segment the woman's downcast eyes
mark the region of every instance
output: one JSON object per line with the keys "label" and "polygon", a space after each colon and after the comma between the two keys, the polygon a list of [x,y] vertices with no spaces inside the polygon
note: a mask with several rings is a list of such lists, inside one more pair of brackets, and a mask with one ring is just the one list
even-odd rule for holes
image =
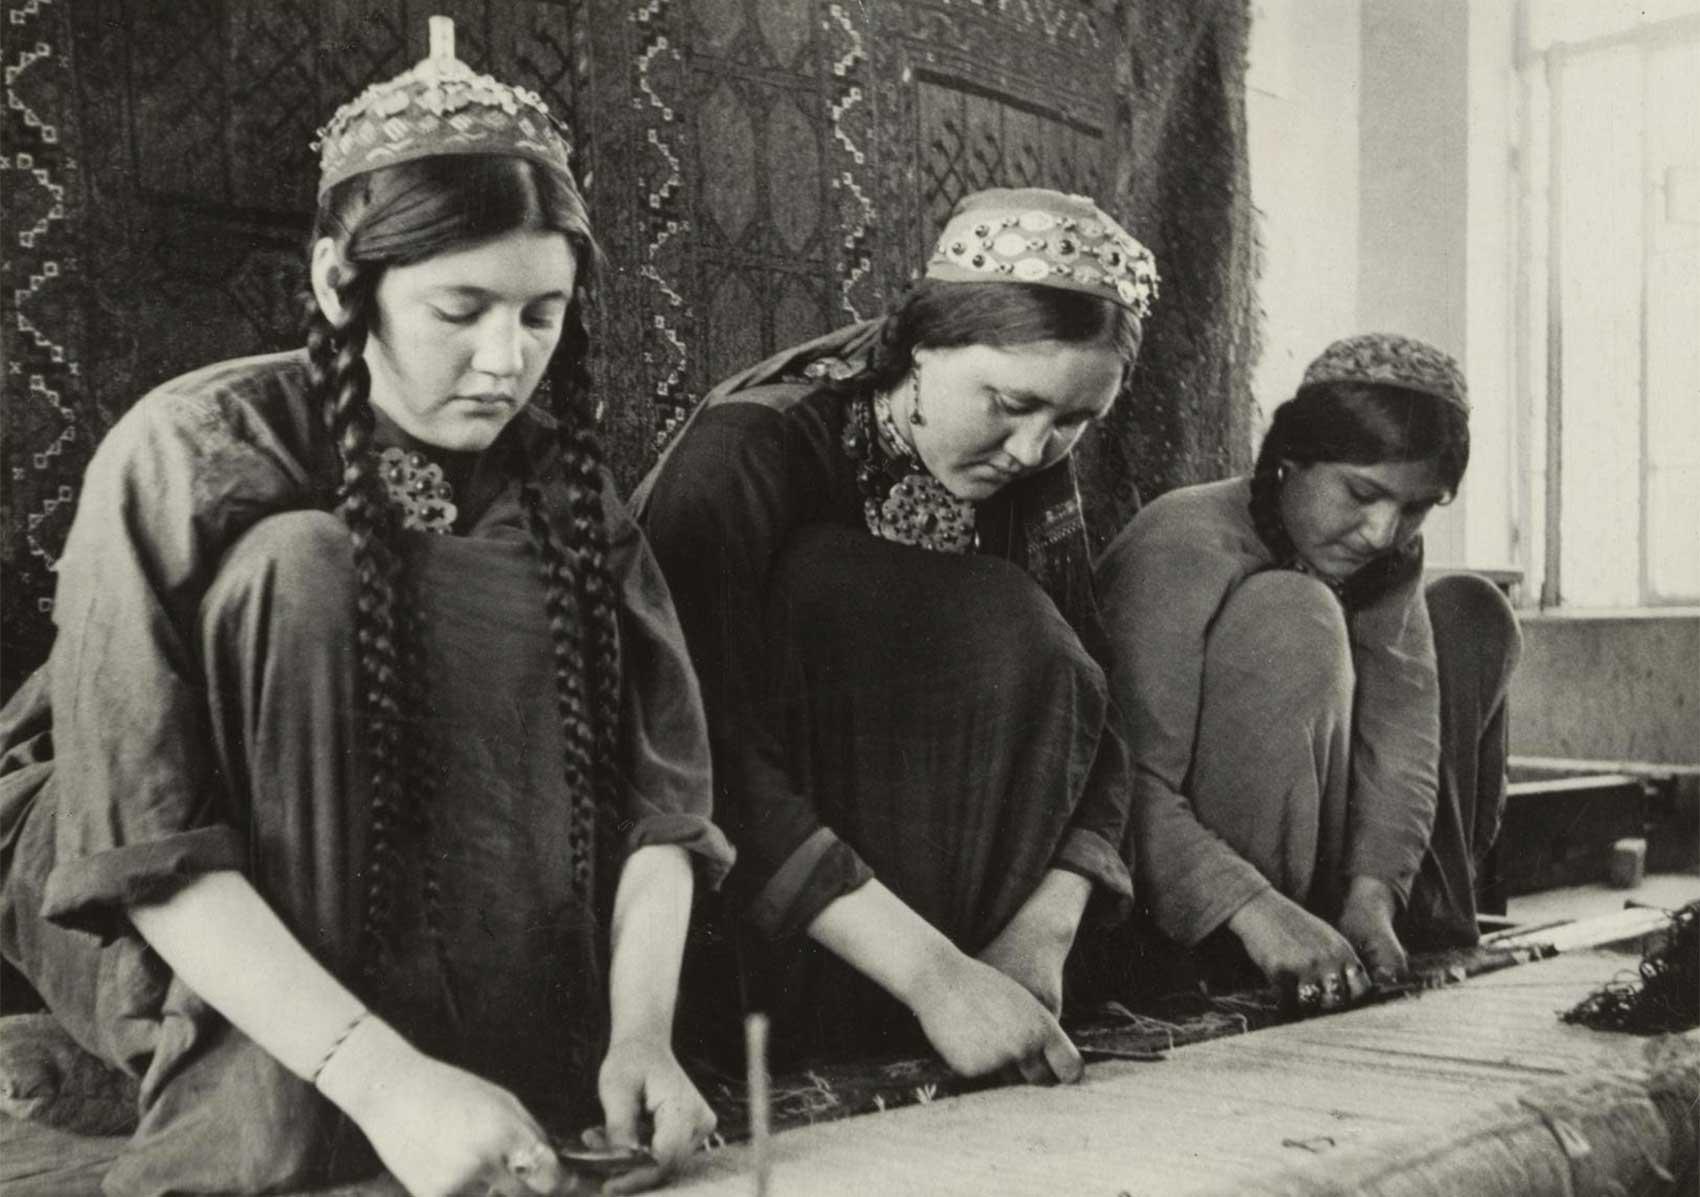
{"label": "woman's downcast eyes", "polygon": [[[1412,500],[1400,505],[1401,515],[1406,518],[1414,518],[1426,515],[1436,506],[1443,505],[1450,499],[1450,495]],[[1346,488],[1348,494],[1355,503],[1364,506],[1369,506],[1392,498],[1392,496],[1348,484]]]}
{"label": "woman's downcast eyes", "polygon": [[[552,331],[560,326],[564,317],[565,305],[552,302],[526,311],[522,317],[526,326],[541,331]],[[451,325],[471,325],[484,315],[487,310],[486,306],[452,307],[428,305],[435,317]]]}
{"label": "woman's downcast eyes", "polygon": [[[1001,414],[1014,418],[1025,417],[1041,410],[1043,405],[1006,395],[994,387],[987,387],[986,391],[995,410]],[[1075,411],[1064,415],[1056,421],[1056,428],[1071,431],[1085,426],[1099,419],[1100,413],[1089,411]]]}

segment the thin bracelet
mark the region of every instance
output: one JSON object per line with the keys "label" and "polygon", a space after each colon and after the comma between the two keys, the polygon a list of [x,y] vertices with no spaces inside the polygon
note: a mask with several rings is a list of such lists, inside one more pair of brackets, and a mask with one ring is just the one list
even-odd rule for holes
{"label": "thin bracelet", "polygon": [[317,1088],[321,1075],[328,1065],[359,1025],[372,1015],[369,1009],[363,1008],[349,1022],[335,1038],[311,1075],[310,1084]]}

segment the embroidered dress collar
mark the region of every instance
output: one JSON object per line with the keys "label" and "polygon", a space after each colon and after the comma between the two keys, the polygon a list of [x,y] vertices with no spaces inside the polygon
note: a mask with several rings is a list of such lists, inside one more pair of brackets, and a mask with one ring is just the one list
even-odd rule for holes
{"label": "embroidered dress collar", "polygon": [[447,450],[432,446],[411,436],[375,405],[373,434],[381,479],[403,530],[451,534],[462,511],[455,497],[467,493],[483,454]]}
{"label": "embroidered dress collar", "polygon": [[853,395],[848,398],[842,448],[857,465],[857,485],[862,496],[865,525],[872,534],[895,543],[941,552],[964,554],[977,550],[976,505],[956,496],[930,474],[898,432],[885,395]]}

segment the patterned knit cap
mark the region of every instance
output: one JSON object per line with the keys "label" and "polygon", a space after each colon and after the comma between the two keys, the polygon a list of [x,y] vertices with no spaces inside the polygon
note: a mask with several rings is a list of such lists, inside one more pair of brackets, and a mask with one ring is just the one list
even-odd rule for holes
{"label": "patterned knit cap", "polygon": [[1422,341],[1398,334],[1370,333],[1339,339],[1327,347],[1306,369],[1300,386],[1330,382],[1382,383],[1395,385],[1444,400],[1469,415],[1470,407],[1465,379],[1457,363],[1450,355]]}
{"label": "patterned knit cap", "polygon": [[925,271],[925,278],[947,282],[1025,282],[1057,287],[1109,300],[1145,319],[1158,292],[1159,280],[1154,256],[1087,197],[1038,188],[1008,189],[996,188],[969,194],[959,201],[947,222]]}
{"label": "patterned knit cap", "polygon": [[538,94],[475,72],[455,56],[454,26],[450,17],[429,17],[430,55],[410,70],[388,81],[373,85],[338,109],[313,145],[321,152],[320,198],[345,179],[403,162],[439,155],[512,155],[536,162],[571,179],[569,140]]}

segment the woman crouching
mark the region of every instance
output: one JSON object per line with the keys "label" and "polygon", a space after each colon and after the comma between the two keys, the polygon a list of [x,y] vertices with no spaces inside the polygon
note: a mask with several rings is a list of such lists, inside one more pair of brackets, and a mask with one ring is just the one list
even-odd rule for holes
{"label": "woman crouching", "polygon": [[1097,620],[1071,450],[1127,388],[1156,276],[1150,255],[1088,200],[1039,189],[971,194],[954,211],[918,286],[894,313],[784,352],[717,387],[638,493],[645,525],[675,595],[708,710],[719,814],[742,859],[731,881],[737,932],[709,950],[694,1002],[725,1010],[744,1004],[773,1013],[779,1062],[914,1050],[917,1029],[956,1071],[973,1076],[1012,1064],[1031,1080],[1078,1078],[1081,1060],[1057,1024],[1063,966],[1091,891],[1125,899],[1131,882],[1119,852],[1126,816],[1125,758],[1102,672],[1088,651]]}
{"label": "woman crouching", "polygon": [[[81,1045],[141,1080],[141,1126],[104,1181],[112,1194],[254,1193],[306,1187],[377,1170],[370,1150],[414,1194],[554,1192],[562,1176],[549,1132],[594,1126],[620,1147],[650,1149],[636,1186],[672,1169],[709,1134],[713,1118],[671,1053],[671,1022],[696,860],[715,881],[732,856],[709,821],[707,731],[665,583],[602,468],[587,391],[585,303],[596,252],[562,137],[537,99],[465,68],[439,25],[431,59],[339,109],[324,139],[308,350],[221,363],[164,384],[121,419],[93,459],[60,568],[52,659],[5,710],[6,752],[3,948]],[[604,910],[612,899],[612,961],[606,968]]]}
{"label": "woman crouching", "polygon": [[1423,584],[1421,527],[1433,507],[1454,497],[1469,459],[1468,403],[1464,380],[1451,358],[1418,340],[1370,334],[1336,342],[1311,364],[1295,397],[1277,409],[1251,476],[1173,491],[1147,506],[1107,550],[1097,569],[1114,658],[1113,688],[1126,718],[1136,767],[1132,836],[1141,877],[1140,902],[1167,936],[1190,947],[1239,949],[1305,1006],[1334,1007],[1405,971],[1407,947],[1475,942],[1475,890],[1480,861],[1496,836],[1504,796],[1505,696],[1520,644],[1514,617],[1500,593],[1479,577],[1458,574]]}

